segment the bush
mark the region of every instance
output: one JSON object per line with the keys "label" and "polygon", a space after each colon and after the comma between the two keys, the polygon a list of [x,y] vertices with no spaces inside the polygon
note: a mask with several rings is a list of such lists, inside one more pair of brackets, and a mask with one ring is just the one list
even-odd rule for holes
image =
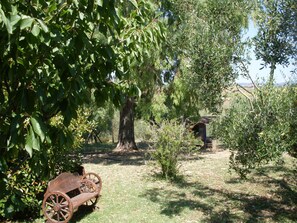
{"label": "bush", "polygon": [[63,120],[62,116],[58,115],[51,119],[50,126],[48,133],[52,140],[51,145],[44,143],[41,151],[34,151],[31,158],[25,150],[21,151],[12,159],[7,162],[7,167],[5,173],[3,174],[5,182],[4,188],[1,187],[0,216],[5,219],[19,219],[40,217],[41,207],[43,195],[47,186],[47,181],[57,176],[59,173],[69,171],[71,172],[77,169],[80,164],[81,166],[80,145],[82,142],[82,134],[88,128],[88,123],[83,123],[81,115],[79,119],[73,119],[70,125],[67,127],[63,124]]}
{"label": "bush", "polygon": [[135,123],[134,127],[135,129],[135,136],[136,140],[142,141],[146,141],[150,140],[151,136],[151,129],[150,131],[151,125],[149,123],[143,120],[136,120]]}
{"label": "bush", "polygon": [[267,85],[258,90],[256,88],[250,101],[243,97],[238,96],[222,118],[215,123],[215,135],[231,150],[230,163],[230,167],[236,171],[241,177],[245,177],[251,170],[270,161],[276,161],[280,159],[282,154],[291,150],[293,142],[292,133],[292,120],[294,120],[294,114],[292,104],[292,93],[290,88],[284,87],[281,88]]}
{"label": "bush", "polygon": [[179,162],[179,158],[182,153],[190,152],[198,144],[202,144],[201,140],[196,139],[193,134],[182,125],[174,121],[163,121],[159,127],[154,126],[152,130],[153,146],[155,150],[152,154],[153,157],[157,162],[161,169],[162,176],[168,179],[175,179],[178,173]]}
{"label": "bush", "polygon": [[28,162],[26,162],[20,166],[21,167],[16,166],[7,172],[8,178],[5,188],[6,194],[0,201],[0,217],[8,219],[16,218],[20,219],[29,218],[34,218],[39,216],[42,202],[43,194],[45,190],[46,186],[46,182],[41,180],[37,176],[33,174],[31,169],[28,164]]}

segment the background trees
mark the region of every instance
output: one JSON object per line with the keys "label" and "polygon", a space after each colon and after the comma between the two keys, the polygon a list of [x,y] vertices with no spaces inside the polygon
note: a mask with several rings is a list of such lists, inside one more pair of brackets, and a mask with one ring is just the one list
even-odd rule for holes
{"label": "background trees", "polygon": [[118,66],[122,73],[122,77],[120,79],[119,85],[123,94],[122,102],[120,110],[120,121],[117,150],[122,150],[137,149],[134,134],[134,129],[135,107],[140,98],[148,98],[151,93],[153,92],[159,76],[161,72],[157,64],[159,59],[159,54],[161,46],[165,36],[164,30],[165,26],[162,16],[163,13],[159,12],[160,4],[158,1],[131,1],[131,3],[126,4],[120,3],[120,14],[126,15],[128,17],[122,20],[122,32],[117,36],[119,43],[115,51],[119,53],[119,61]]}
{"label": "background trees", "polygon": [[232,64],[237,62],[235,55],[240,50],[241,34],[242,29],[246,27],[251,6],[249,1],[230,1],[167,1],[163,9],[167,11],[168,19],[171,24],[169,31],[167,42],[164,52],[166,55],[168,68],[164,74],[164,78],[166,82],[170,83],[167,87],[168,99],[165,101],[170,108],[172,115],[186,118],[192,116],[199,117],[199,110],[208,109],[214,112],[222,101],[221,93],[238,75],[232,70]]}
{"label": "background trees", "polygon": [[255,52],[257,59],[263,60],[263,66],[268,66],[270,69],[270,78],[273,82],[274,76],[274,72],[277,65],[288,66],[291,62],[296,63],[297,48],[296,47],[296,39],[297,29],[296,12],[297,2],[290,0],[282,0],[280,1],[271,0],[267,1],[259,1],[259,6],[256,11],[255,14],[256,23],[258,27],[258,35],[254,38]]}
{"label": "background trees", "polygon": [[[244,89],[241,93],[244,97],[239,99],[234,102],[223,117],[218,123],[217,130],[217,134],[220,138],[232,152],[231,159],[231,167],[244,177],[252,169],[264,163],[274,160],[278,160],[284,152],[288,152],[292,154],[296,154],[296,136],[295,132],[296,106],[295,104],[296,100],[295,86],[286,86],[279,88],[274,86],[274,74],[276,65],[287,65],[296,61],[296,2],[288,0],[280,1],[259,1],[259,8],[256,8],[255,14],[256,22],[259,27],[257,36],[253,39],[252,43],[255,47],[255,53],[257,58],[263,60],[263,66],[269,66],[270,70],[270,77],[267,83],[258,86],[253,81],[254,87],[252,91]],[[247,69],[243,69],[244,74],[248,77],[251,77]],[[241,68],[247,67],[243,65]]]}
{"label": "background trees", "polygon": [[[151,99],[156,88],[156,94],[168,94],[164,102],[169,108],[170,114],[163,114],[168,118],[173,118],[177,116],[185,118],[193,116],[199,117],[199,110],[206,108],[215,111],[217,105],[222,102],[221,92],[234,80],[237,74],[232,71],[232,63],[236,61],[233,56],[239,49],[242,28],[246,26],[250,5],[245,1],[227,1],[223,2],[211,1],[206,2],[194,1],[179,1],[175,2],[165,1],[157,7],[152,8],[152,4],[146,4],[140,0],[136,9],[130,5],[124,5],[123,12],[131,14],[130,19],[122,23],[130,26],[120,35],[119,39],[125,39],[123,49],[128,45],[133,45],[126,51],[120,49],[123,63],[122,69],[126,70],[125,82],[130,90],[137,89],[130,86],[136,85],[142,94],[142,106],[147,103],[151,104]],[[134,141],[133,122],[135,103],[135,97],[127,94],[126,101],[121,112],[118,149],[137,148]],[[153,114],[152,106],[145,105],[146,109],[140,108],[141,114],[152,120],[160,114]],[[161,18],[168,23],[167,38],[159,44],[163,37],[164,23],[159,22]],[[139,22],[138,17],[132,17],[138,13],[146,13],[150,16],[143,16]],[[129,52],[135,46],[134,55]],[[162,11],[157,14],[159,18],[155,16],[158,11]]]}

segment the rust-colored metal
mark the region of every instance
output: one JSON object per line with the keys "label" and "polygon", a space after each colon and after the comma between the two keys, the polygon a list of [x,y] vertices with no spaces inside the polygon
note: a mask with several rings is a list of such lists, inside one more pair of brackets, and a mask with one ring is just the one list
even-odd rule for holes
{"label": "rust-colored metal", "polygon": [[102,181],[98,174],[92,173],[87,173],[82,176],[67,172],[59,175],[53,180],[48,183],[48,187],[46,192],[44,198],[42,206],[43,212],[48,222],[55,223],[68,223],[72,216],[74,211],[80,206],[84,204],[87,205],[95,206],[98,200],[102,186]]}
{"label": "rust-colored metal", "polygon": [[87,179],[95,183],[98,189],[99,192],[99,194],[102,188],[102,182],[101,178],[98,174],[90,172],[83,175],[84,180],[85,179]]}

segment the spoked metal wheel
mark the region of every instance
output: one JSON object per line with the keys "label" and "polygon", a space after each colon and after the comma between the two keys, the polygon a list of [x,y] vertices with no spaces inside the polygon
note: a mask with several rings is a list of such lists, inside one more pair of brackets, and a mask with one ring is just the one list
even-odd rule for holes
{"label": "spoked metal wheel", "polygon": [[94,197],[96,198],[91,199],[84,203],[84,205],[95,208],[96,204],[98,201],[98,197]]}
{"label": "spoked metal wheel", "polygon": [[98,174],[94,173],[88,173],[86,174],[85,174],[83,178],[86,179],[87,179],[95,183],[98,189],[99,195],[102,188],[102,182],[101,178]]}
{"label": "spoked metal wheel", "polygon": [[95,197],[89,200],[84,204],[87,206],[95,206],[98,200],[99,193],[99,189],[97,185],[92,181],[88,179],[83,179],[81,183],[81,185],[79,189],[80,191],[80,193],[98,193],[98,196]]}
{"label": "spoked metal wheel", "polygon": [[65,194],[60,192],[55,192],[47,195],[46,196],[43,201],[43,206],[42,204],[44,214],[47,219],[52,223],[67,223],[71,218],[73,214],[73,207],[69,197]]}
{"label": "spoked metal wheel", "polygon": [[81,182],[81,185],[79,189],[81,193],[93,193],[98,192],[98,188],[96,184],[92,181],[87,179],[83,179]]}

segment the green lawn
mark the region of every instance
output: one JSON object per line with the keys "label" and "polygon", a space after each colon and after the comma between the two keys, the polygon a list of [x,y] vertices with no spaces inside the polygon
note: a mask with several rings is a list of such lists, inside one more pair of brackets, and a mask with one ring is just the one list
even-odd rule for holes
{"label": "green lawn", "polygon": [[154,165],[142,152],[128,154],[121,156],[114,154],[105,155],[101,154],[87,155],[84,165],[88,172],[96,172],[102,177],[103,185],[102,196],[97,204],[98,208],[94,211],[83,208],[79,209],[73,217],[71,222],[94,223],[104,222],[125,223],[165,223],[224,222],[297,222],[297,191],[293,168],[293,160],[285,155],[285,163],[277,166],[267,166],[252,174],[248,180],[242,181],[234,174],[228,173],[228,151],[221,151],[213,153],[205,153],[191,157],[183,162],[180,171],[184,177],[174,183],[158,179]]}

